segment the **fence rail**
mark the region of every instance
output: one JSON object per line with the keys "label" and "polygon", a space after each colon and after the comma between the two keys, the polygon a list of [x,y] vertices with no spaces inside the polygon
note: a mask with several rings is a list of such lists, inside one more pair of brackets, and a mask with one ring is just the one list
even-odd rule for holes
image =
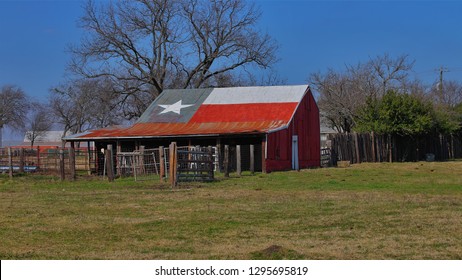
{"label": "fence rail", "polygon": [[[0,172],[8,172],[10,165],[10,158],[11,156],[11,165],[13,172],[37,172],[55,174],[61,172],[61,167],[60,150],[63,154],[64,173],[70,175],[71,171],[71,157],[70,148],[63,149],[58,147],[55,149],[48,149],[45,151],[41,151],[40,149],[34,148],[0,148]],[[74,149],[74,162],[75,170],[80,171],[86,171],[90,172],[95,170],[95,153],[93,150],[83,149]],[[10,149],[11,155],[7,152]]]}
{"label": "fence rail", "polygon": [[233,147],[228,145],[212,147],[189,146],[181,147],[175,147],[175,152],[173,156],[171,147],[160,147],[146,150],[142,145],[132,151],[120,152],[118,148],[108,143],[107,148],[91,150],[83,149],[75,149],[72,142],[70,148],[58,148],[45,150],[35,149],[4,149],[0,149],[0,173],[13,172],[34,172],[49,173],[60,176],[62,180],[69,178],[73,181],[76,177],[76,171],[86,171],[90,174],[102,175],[112,181],[117,177],[132,176],[137,180],[147,180],[173,178],[175,183],[179,181],[213,181],[215,171],[223,172],[228,177],[231,170],[235,170],[240,177],[242,170],[248,170],[252,173],[255,172],[258,160],[257,152],[254,145],[237,145]]}

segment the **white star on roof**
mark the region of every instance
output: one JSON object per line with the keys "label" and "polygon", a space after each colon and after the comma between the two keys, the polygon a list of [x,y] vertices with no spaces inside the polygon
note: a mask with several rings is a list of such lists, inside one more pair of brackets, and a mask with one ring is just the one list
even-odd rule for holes
{"label": "white star on roof", "polygon": [[180,112],[182,108],[186,108],[194,105],[195,104],[182,105],[182,100],[179,100],[179,101],[173,104],[169,105],[158,105],[161,107],[165,109],[163,111],[158,114],[163,114],[168,112],[172,112],[177,114],[181,114],[181,112]]}

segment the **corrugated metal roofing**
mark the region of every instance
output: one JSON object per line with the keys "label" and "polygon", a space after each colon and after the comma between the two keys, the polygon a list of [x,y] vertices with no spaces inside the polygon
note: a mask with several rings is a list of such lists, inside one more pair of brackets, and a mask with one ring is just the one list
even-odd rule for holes
{"label": "corrugated metal roofing", "polygon": [[105,129],[96,130],[77,135],[66,137],[66,140],[107,139],[120,138],[135,138],[206,135],[243,134],[266,133],[287,127],[303,97],[307,93],[308,86],[285,86],[249,87],[202,89],[166,90],[150,105],[137,122],[132,126],[127,128]]}

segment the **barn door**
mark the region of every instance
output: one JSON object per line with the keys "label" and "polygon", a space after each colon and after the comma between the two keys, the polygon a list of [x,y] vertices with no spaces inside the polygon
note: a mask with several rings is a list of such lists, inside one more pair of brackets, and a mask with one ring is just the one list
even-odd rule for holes
{"label": "barn door", "polygon": [[298,135],[293,135],[292,138],[292,169],[295,170],[299,170],[299,166],[298,145]]}

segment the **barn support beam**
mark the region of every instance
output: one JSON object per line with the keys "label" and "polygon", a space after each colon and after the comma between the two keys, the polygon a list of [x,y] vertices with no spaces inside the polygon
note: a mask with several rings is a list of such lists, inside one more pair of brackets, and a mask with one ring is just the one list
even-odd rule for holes
{"label": "barn support beam", "polygon": [[252,175],[254,174],[255,170],[255,147],[252,143],[250,146],[250,171]]}
{"label": "barn support beam", "polygon": [[218,138],[216,140],[216,145],[217,149],[216,153],[218,158],[218,166],[217,171],[222,173],[223,161],[221,154],[222,150],[221,140],[222,139]]}
{"label": "barn support beam", "polygon": [[229,177],[229,145],[225,145],[224,148],[224,163],[223,161],[224,169],[224,177]]}
{"label": "barn support beam", "polygon": [[261,151],[262,157],[262,173],[267,173],[266,166],[266,144],[267,144],[266,140],[266,136],[264,137],[263,137],[261,145],[262,147],[262,153]]}
{"label": "barn support beam", "polygon": [[240,145],[236,145],[236,167],[237,175],[240,176],[241,176],[242,172],[241,163],[241,147]]}

